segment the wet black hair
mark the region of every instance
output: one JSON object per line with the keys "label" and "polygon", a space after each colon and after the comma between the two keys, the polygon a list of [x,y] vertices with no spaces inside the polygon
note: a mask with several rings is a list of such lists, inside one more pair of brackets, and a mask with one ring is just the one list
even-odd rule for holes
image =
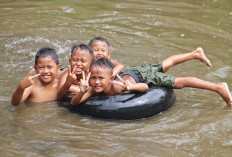
{"label": "wet black hair", "polygon": [[98,66],[102,68],[106,68],[109,69],[111,74],[113,74],[113,66],[112,62],[108,59],[104,58],[101,58],[94,60],[91,64],[89,69],[91,70],[93,67]]}
{"label": "wet black hair", "polygon": [[96,37],[90,41],[88,45],[91,47],[92,47],[92,44],[97,41],[101,41],[106,43],[108,47],[108,50],[110,46],[109,43],[106,38],[102,37]]}
{"label": "wet black hair", "polygon": [[58,56],[55,50],[55,49],[48,47],[43,47],[45,48],[41,48],[41,49],[37,51],[35,58],[35,65],[37,65],[37,62],[40,57],[50,57],[54,60],[57,65],[59,65]]}
{"label": "wet black hair", "polygon": [[77,49],[86,50],[90,53],[91,57],[91,60],[93,56],[93,52],[91,47],[85,44],[78,44],[80,45],[76,45],[72,46],[71,52],[71,56]]}

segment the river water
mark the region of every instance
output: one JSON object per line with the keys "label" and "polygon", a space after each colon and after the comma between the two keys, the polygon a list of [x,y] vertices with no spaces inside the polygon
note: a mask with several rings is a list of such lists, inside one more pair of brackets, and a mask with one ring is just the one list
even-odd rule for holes
{"label": "river water", "polygon": [[175,156],[214,156],[227,157],[232,155],[232,111],[220,97],[217,93],[205,90],[189,88],[176,90],[176,104],[167,111],[148,119],[138,121],[120,122],[98,120],[85,117],[79,115],[59,106],[56,102],[33,104],[22,104],[16,107],[10,105],[11,96],[22,78],[33,68],[35,52],[42,47],[49,46],[57,50],[62,65],[67,66],[70,53],[71,46],[78,43],[87,43],[96,36],[102,36],[108,39],[111,46],[112,58],[122,63],[127,67],[134,65],[141,65],[160,61],[172,55],[191,51],[201,46],[214,67],[210,68],[198,60],[189,61],[172,68],[168,73],[177,77],[184,76],[193,76],[213,82],[227,82],[232,91],[232,61],[232,0],[174,0],[170,1],[164,0],[114,0],[110,1],[104,0],[32,0],[1,0],[0,5],[0,116],[0,156],[55,157],[94,156]]}

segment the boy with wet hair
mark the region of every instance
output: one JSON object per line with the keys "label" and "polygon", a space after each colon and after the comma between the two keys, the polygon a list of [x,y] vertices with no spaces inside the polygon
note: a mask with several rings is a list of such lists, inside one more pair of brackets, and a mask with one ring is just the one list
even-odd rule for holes
{"label": "boy with wet hair", "polygon": [[[123,79],[123,80],[127,80],[132,83],[143,82],[149,85],[161,86],[172,87],[170,88],[180,89],[185,87],[189,87],[205,89],[213,91],[218,93],[224,100],[227,104],[228,106],[232,107],[232,97],[230,92],[226,83],[213,83],[199,79],[195,77],[179,77],[175,78],[174,76],[166,74],[165,72],[166,72],[172,67],[176,65],[193,59],[197,59],[201,61],[210,67],[212,66],[210,62],[206,56],[205,55],[203,49],[200,47],[189,53],[187,53],[175,55],[169,57],[163,61],[156,64],[148,64],[144,66],[137,66],[129,68],[128,70],[124,72],[119,74]],[[105,47],[107,46],[102,46],[105,41],[105,45],[110,44],[102,39],[103,40],[102,42],[101,42],[96,39],[91,40],[89,44],[94,50],[95,46],[97,51],[99,48],[97,47]],[[103,55],[98,55],[108,59],[109,58],[106,54],[106,57]]]}
{"label": "boy with wet hair", "polygon": [[[109,50],[110,46],[108,41],[106,41],[108,40],[102,37],[96,37],[90,41],[88,45],[92,48],[93,52],[93,60],[98,59],[103,57],[104,58],[110,59],[111,52]],[[115,76],[123,70],[124,66],[120,63],[114,60],[111,60],[111,61],[113,65],[113,76]]]}
{"label": "boy with wet hair", "polygon": [[90,72],[86,78],[84,73],[83,72],[83,76],[79,85],[80,87],[80,91],[72,98],[71,103],[74,106],[79,104],[87,99],[93,95],[105,94],[108,95],[113,95],[125,93],[128,93],[132,91],[144,92],[148,89],[148,85],[144,83],[134,83],[132,84],[128,81],[123,81],[123,83],[114,80],[113,71],[113,66],[112,62],[108,59],[104,58],[100,58],[93,61],[90,67]]}
{"label": "boy with wet hair", "polygon": [[89,73],[89,68],[92,61],[93,56],[93,52],[91,48],[88,46],[84,44],[79,44],[81,45],[75,45],[73,46],[71,51],[71,55],[69,59],[69,66],[68,70],[66,70],[60,78],[59,84],[58,87],[58,99],[60,100],[66,97],[71,97],[77,93],[80,92],[80,87],[79,89],[80,82],[83,76],[84,74],[85,78]]}
{"label": "boy with wet hair", "polygon": [[[48,48],[41,48],[37,53],[36,52],[34,69],[31,70],[20,82],[20,83],[15,91],[12,96],[11,103],[12,105],[16,106],[20,104],[25,101],[30,102],[41,102],[55,100],[57,99],[57,91],[58,79],[56,79],[60,68],[60,65],[58,60],[58,56],[55,50],[51,48],[47,47]],[[32,74],[35,70],[37,74],[32,76]]]}
{"label": "boy with wet hair", "polygon": [[202,80],[198,78],[194,77],[175,77],[171,75],[164,73],[166,72],[172,67],[176,65],[193,59],[197,59],[201,61],[210,67],[212,66],[210,62],[206,56],[205,55],[203,49],[199,47],[195,50],[193,52],[175,55],[169,57],[161,62],[160,62],[156,64],[148,64],[144,66],[137,66],[129,68],[129,72],[127,71],[121,74],[120,74],[123,79],[124,80],[128,80],[132,83],[140,81],[145,83],[149,85],[162,86],[164,86],[176,89],[181,89],[185,87],[190,87],[204,89],[213,91],[218,93],[224,100],[227,104],[228,106],[232,107],[232,97],[227,85],[227,83],[214,83]]}

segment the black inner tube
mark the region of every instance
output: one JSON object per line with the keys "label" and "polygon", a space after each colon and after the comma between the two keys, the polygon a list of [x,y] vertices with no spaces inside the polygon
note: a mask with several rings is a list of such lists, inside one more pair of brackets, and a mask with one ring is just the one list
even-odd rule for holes
{"label": "black inner tube", "polygon": [[[60,105],[68,107],[72,111],[77,113],[81,115],[87,116],[100,119],[115,120],[135,120],[147,118],[155,116],[159,113],[164,111],[171,107],[175,102],[175,97],[176,99],[175,92],[171,88],[154,86],[149,88],[146,92],[134,92],[126,94],[111,96],[104,95],[96,96],[91,97],[84,102],[76,106],[68,105],[63,102]],[[65,101],[70,103],[70,99]]]}

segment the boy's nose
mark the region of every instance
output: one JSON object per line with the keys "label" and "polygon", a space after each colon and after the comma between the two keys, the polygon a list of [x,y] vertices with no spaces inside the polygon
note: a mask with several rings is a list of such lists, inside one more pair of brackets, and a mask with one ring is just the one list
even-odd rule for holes
{"label": "boy's nose", "polygon": [[49,72],[49,69],[45,67],[44,71],[45,73]]}
{"label": "boy's nose", "polygon": [[98,51],[98,54],[103,54],[103,52],[102,51]]}
{"label": "boy's nose", "polygon": [[98,79],[96,79],[95,83],[98,84],[100,83],[100,80]]}
{"label": "boy's nose", "polygon": [[77,61],[76,64],[77,65],[81,65],[81,61]]}

